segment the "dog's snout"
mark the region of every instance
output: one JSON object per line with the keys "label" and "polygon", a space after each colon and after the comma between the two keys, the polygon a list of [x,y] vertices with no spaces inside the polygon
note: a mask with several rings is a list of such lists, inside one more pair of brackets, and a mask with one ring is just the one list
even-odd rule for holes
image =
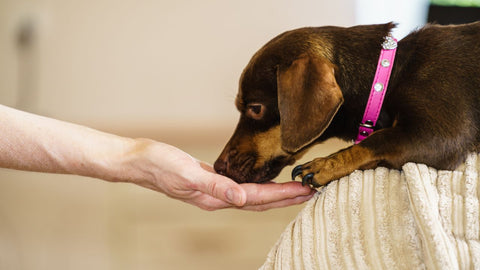
{"label": "dog's snout", "polygon": [[214,164],[214,168],[217,173],[222,175],[226,175],[227,171],[228,164],[226,159],[224,158],[220,158],[216,160]]}
{"label": "dog's snout", "polygon": [[228,165],[230,157],[230,154],[231,150],[225,149],[215,162],[214,164],[214,168],[216,172],[222,175],[227,175],[228,171]]}
{"label": "dog's snout", "polygon": [[230,149],[229,147],[225,149],[215,162],[214,164],[214,168],[216,172],[222,175],[226,175],[228,174],[229,160],[236,155],[237,155],[238,151],[235,149]]}
{"label": "dog's snout", "polygon": [[227,175],[228,171],[228,164],[230,159],[236,155],[237,155],[238,151],[227,146],[223,151],[221,155],[218,158],[213,165],[213,167],[217,173],[221,174],[222,175]]}

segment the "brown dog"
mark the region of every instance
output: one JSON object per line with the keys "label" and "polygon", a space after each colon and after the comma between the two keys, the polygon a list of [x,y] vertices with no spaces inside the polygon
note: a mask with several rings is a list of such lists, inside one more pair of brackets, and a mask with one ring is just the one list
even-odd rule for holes
{"label": "brown dog", "polygon": [[[352,142],[356,137],[369,95],[382,43],[395,24],[390,23],[382,25],[371,25],[346,28],[335,27],[303,28],[283,33],[269,42],[254,55],[242,74],[236,104],[241,116],[237,127],[232,137],[214,165],[216,171],[239,182],[264,182],[276,177],[283,167],[292,164],[311,146],[332,137],[336,137]],[[369,169],[380,165],[398,169],[406,162],[420,162],[439,169],[453,169],[463,161],[469,151],[479,151],[480,136],[480,22],[456,26],[442,26],[430,25],[412,33],[399,42],[394,66],[383,106],[374,133],[361,142],[324,158],[317,158],[294,169],[292,176],[302,175],[302,183],[318,187],[348,174],[357,169]]]}

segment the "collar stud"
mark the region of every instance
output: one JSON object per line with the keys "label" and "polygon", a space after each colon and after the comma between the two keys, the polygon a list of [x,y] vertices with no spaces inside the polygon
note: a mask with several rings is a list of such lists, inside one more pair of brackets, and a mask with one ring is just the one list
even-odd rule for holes
{"label": "collar stud", "polygon": [[390,61],[387,59],[383,59],[381,62],[382,67],[389,67],[390,65]]}

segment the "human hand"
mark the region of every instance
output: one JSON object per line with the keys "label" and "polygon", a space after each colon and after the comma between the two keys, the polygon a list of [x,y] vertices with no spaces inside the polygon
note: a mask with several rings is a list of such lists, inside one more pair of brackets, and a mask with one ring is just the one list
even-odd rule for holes
{"label": "human hand", "polygon": [[140,158],[136,163],[149,177],[143,178],[142,181],[135,180],[131,182],[163,193],[172,198],[180,200],[210,211],[226,208],[236,208],[256,211],[260,211],[302,203],[311,198],[315,191],[303,186],[298,182],[255,184],[251,183],[243,184],[237,184],[232,180],[216,173],[211,165],[198,160],[179,149],[169,145],[149,140],[142,140],[143,145],[137,153]]}
{"label": "human hand", "polygon": [[170,145],[146,139],[132,139],[95,130],[87,127],[19,111],[5,106],[0,105],[0,134],[0,167],[41,172],[73,174],[97,178],[113,182],[129,182],[161,192],[170,197],[181,200],[207,210],[214,210],[231,207],[253,210],[261,210],[301,203],[311,198],[313,191],[294,182],[282,184],[238,184],[226,177],[216,174],[211,166],[195,159],[186,153]]}

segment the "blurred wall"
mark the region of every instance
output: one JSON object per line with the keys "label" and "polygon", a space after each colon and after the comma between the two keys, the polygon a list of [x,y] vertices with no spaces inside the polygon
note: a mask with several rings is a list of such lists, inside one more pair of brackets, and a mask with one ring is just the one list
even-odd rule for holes
{"label": "blurred wall", "polygon": [[240,73],[254,52],[270,39],[283,31],[304,26],[335,25],[353,25],[353,0],[335,1],[321,1],[307,0],[295,1],[279,0],[257,1],[252,0],[236,1],[211,0],[207,1],[176,0],[172,1],[96,0],[73,1],[69,0],[0,0],[0,97],[1,103],[34,112],[96,127],[109,126],[134,128],[139,126],[158,127],[169,129],[181,126],[214,127],[227,125],[230,129],[238,117],[233,105]]}

